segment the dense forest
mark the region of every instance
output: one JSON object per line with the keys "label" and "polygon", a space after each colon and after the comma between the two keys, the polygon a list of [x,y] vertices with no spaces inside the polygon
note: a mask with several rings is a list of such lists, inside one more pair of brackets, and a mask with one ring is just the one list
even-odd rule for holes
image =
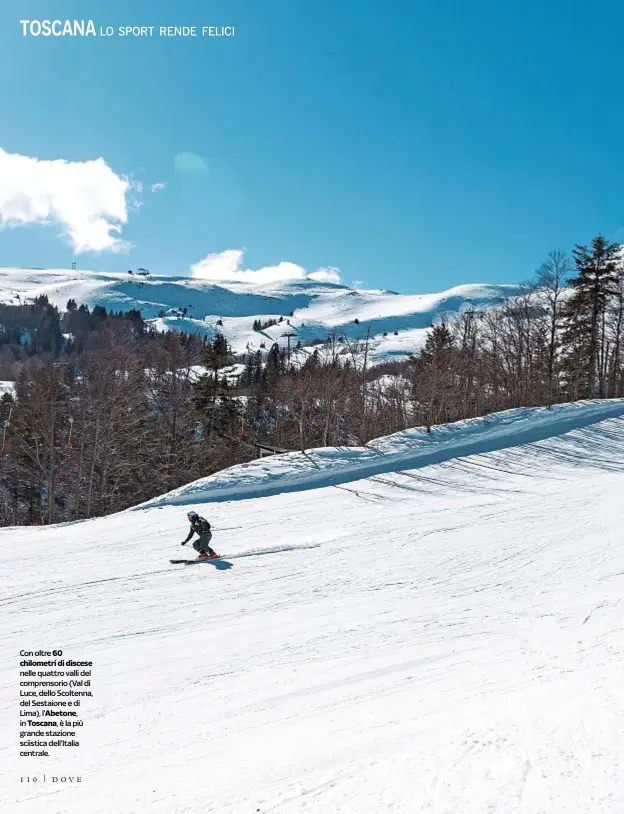
{"label": "dense forest", "polygon": [[[577,245],[570,256],[554,251],[519,296],[485,310],[467,310],[451,320],[440,319],[431,329],[425,347],[406,360],[371,367],[368,341],[353,341],[341,333],[319,338],[309,351],[273,348],[237,358],[219,333],[209,340],[181,333],[158,333],[150,329],[138,311],[115,313],[70,302],[62,313],[43,296],[21,306],[0,305],[0,379],[14,382],[14,392],[3,395],[0,405],[3,433],[0,460],[0,525],[49,524],[97,516],[120,510],[233,464],[256,458],[258,444],[295,451],[316,446],[364,444],[373,438],[418,425],[428,427],[518,406],[549,406],[558,402],[624,396],[624,276],[621,247],[597,236],[589,247]],[[233,378],[226,369],[237,361],[243,373]]]}

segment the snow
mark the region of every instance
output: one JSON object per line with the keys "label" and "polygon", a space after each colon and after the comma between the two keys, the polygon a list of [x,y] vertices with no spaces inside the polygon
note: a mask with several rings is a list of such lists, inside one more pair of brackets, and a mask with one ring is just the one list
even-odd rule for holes
{"label": "snow", "polygon": [[[256,284],[224,283],[219,285],[193,278],[152,275],[146,278],[135,275],[82,270],[0,268],[0,302],[18,304],[43,293],[61,309],[65,309],[68,299],[74,299],[78,304],[101,305],[112,311],[139,309],[158,331],[179,330],[210,337],[217,331],[224,334],[236,353],[260,350],[263,342],[267,351],[274,342],[286,347],[288,339],[282,334],[293,333],[292,346],[299,342],[304,346],[315,340],[325,339],[332,330],[344,333],[351,339],[364,339],[370,329],[371,347],[369,358],[372,364],[406,356],[420,348],[434,319],[445,313],[456,313],[467,307],[486,307],[518,292],[517,286],[479,284],[459,286],[441,293],[401,295],[383,290],[356,290],[340,285],[309,280],[261,286]],[[284,322],[259,332],[253,330],[254,319],[264,323],[281,316]]]}
{"label": "snow", "polygon": [[[624,797],[624,698],[622,691],[624,549],[621,544],[624,400],[515,411],[436,429],[430,438],[416,430],[379,440],[370,449],[309,451],[309,457],[283,455],[226,471],[195,488],[194,507],[213,522],[213,545],[226,559],[190,567],[169,565],[168,558],[189,555],[178,543],[186,535],[185,510],[172,499],[101,519],[56,527],[0,530],[0,633],[4,657],[0,686],[0,807],[18,814],[171,814],[272,812],[276,814],[377,814],[388,811],[415,814],[620,814]],[[61,647],[69,658],[93,660],[93,697],[83,708],[82,746],[45,759],[18,757],[18,651]],[[82,776],[80,787],[20,783],[20,777],[42,773]],[[274,495],[258,488],[269,480],[280,486]]]}
{"label": "snow", "polygon": [[512,445],[531,443],[560,433],[569,427],[577,427],[592,423],[601,417],[619,416],[624,413],[622,399],[581,402],[544,408],[520,408],[433,428],[430,434],[423,428],[415,428],[372,441],[364,447],[331,447],[271,456],[235,466],[191,483],[140,505],[137,509],[166,505],[184,505],[200,501],[205,503],[226,500],[238,500],[261,495],[280,494],[286,491],[325,487],[408,468],[412,469],[439,463],[464,455],[488,452]]}

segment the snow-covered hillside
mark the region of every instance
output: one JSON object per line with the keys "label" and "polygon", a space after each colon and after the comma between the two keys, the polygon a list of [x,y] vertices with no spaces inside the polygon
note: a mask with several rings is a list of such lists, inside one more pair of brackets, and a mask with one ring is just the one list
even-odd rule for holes
{"label": "snow-covered hillside", "polygon": [[[624,696],[622,689],[624,570],[622,481],[624,469],[624,400],[509,412],[424,433],[413,431],[378,441],[359,451],[327,450],[264,460],[226,472],[144,507],[102,519],[56,527],[0,530],[0,632],[4,665],[0,675],[0,808],[19,814],[249,814],[378,814],[391,811],[413,814],[620,814],[624,797]],[[93,660],[92,697],[82,708],[81,745],[44,758],[19,757],[19,651],[56,648],[67,658]],[[225,559],[186,567],[167,562],[187,552],[178,545],[186,534],[185,504],[189,501],[213,523],[215,546]],[[52,775],[82,777],[79,786],[51,784]],[[47,782],[19,782],[46,773]]]}
{"label": "snow-covered hillside", "polygon": [[[463,285],[438,294],[402,295],[387,291],[351,289],[341,285],[308,280],[265,286],[238,283],[216,284],[186,277],[142,277],[130,274],[58,269],[5,269],[0,269],[0,302],[18,304],[43,293],[62,310],[71,298],[79,304],[100,305],[115,311],[137,309],[160,330],[181,330],[211,335],[218,329],[225,335],[236,352],[255,351],[263,346],[267,349],[275,342],[285,346],[289,339],[283,334],[291,334],[291,344],[304,346],[316,339],[325,339],[331,330],[345,333],[351,338],[364,338],[369,330],[373,340],[371,358],[372,362],[403,357],[420,347],[433,320],[443,312],[456,312],[468,306],[487,307],[517,292],[515,286]],[[253,331],[253,322],[259,318],[263,324],[282,317],[283,321],[262,331]]]}

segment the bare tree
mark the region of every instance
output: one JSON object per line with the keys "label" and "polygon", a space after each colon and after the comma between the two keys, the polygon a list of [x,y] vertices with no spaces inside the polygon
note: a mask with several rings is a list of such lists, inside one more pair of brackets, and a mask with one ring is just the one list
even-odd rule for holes
{"label": "bare tree", "polygon": [[550,407],[559,398],[560,382],[560,372],[558,363],[561,347],[561,331],[563,324],[565,298],[564,294],[572,269],[571,263],[567,254],[560,250],[554,250],[549,254],[547,259],[540,267],[537,272],[534,287],[539,296],[540,304],[543,309],[543,316],[547,338],[547,369],[546,373],[547,381],[547,403]]}

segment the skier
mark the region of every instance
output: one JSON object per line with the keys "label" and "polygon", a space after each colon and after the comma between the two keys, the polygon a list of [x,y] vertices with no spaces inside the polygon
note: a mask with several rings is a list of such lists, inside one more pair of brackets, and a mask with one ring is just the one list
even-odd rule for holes
{"label": "skier", "polygon": [[180,544],[183,546],[190,540],[195,533],[199,534],[199,539],[192,544],[194,549],[199,552],[199,559],[219,557],[209,544],[212,538],[210,523],[206,520],[198,515],[195,511],[188,511],[187,516],[191,525],[190,531],[186,539]]}

